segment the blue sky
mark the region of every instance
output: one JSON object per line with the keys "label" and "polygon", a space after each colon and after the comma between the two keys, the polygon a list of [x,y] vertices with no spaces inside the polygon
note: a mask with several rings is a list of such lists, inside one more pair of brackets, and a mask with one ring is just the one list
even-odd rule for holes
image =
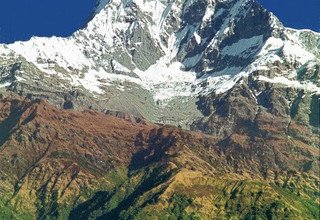
{"label": "blue sky", "polygon": [[[68,36],[78,29],[82,27],[88,19],[94,7],[95,0],[9,0],[2,0],[0,4],[0,42],[7,43],[19,40],[28,40],[32,35],[41,36],[50,36],[54,35],[61,36]],[[294,28],[308,28],[320,32],[320,0],[258,0],[268,9],[276,14],[285,25]]]}
{"label": "blue sky", "polygon": [[95,5],[96,0],[0,0],[0,42],[12,42],[16,40],[28,40],[32,35],[41,36],[50,36],[54,35],[63,36],[67,36],[71,34],[76,30],[82,27],[86,22],[88,20]]}
{"label": "blue sky", "polygon": [[294,28],[301,29],[307,28],[315,31],[320,32],[320,0],[258,0],[262,5],[270,11],[274,13],[282,22],[286,26]]}

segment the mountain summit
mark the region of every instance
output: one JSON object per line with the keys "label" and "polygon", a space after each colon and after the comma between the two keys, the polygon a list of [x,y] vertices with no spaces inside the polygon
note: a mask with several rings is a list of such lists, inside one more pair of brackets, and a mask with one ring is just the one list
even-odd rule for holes
{"label": "mountain summit", "polygon": [[[186,127],[197,117],[201,116],[195,104],[197,97],[214,93],[218,94],[226,92],[244,79],[254,75],[254,82],[266,82],[304,90],[316,94],[320,92],[318,80],[299,77],[299,72],[319,70],[319,34],[308,30],[300,31],[285,28],[274,15],[266,11],[255,0],[242,0],[214,1],[210,0],[184,1],[145,1],[141,0],[125,1],[98,1],[96,14],[84,29],[78,31],[68,38],[44,38],[34,37],[30,41],[1,46],[1,62],[9,68],[11,64],[16,63],[15,67],[11,72],[10,76],[2,77],[2,86],[25,94],[32,94],[36,97],[46,97],[57,105],[63,105],[66,94],[73,93],[81,93],[81,98],[73,100],[75,106],[80,108],[91,106],[98,109],[104,109],[106,105],[113,110],[126,111],[153,121],[180,124]],[[16,65],[27,71],[19,72]],[[37,84],[41,78],[41,92]],[[123,110],[123,102],[127,106]]]}

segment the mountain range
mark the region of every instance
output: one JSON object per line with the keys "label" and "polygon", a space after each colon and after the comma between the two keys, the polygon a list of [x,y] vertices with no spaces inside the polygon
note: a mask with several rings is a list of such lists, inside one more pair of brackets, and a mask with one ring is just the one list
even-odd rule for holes
{"label": "mountain range", "polygon": [[320,34],[309,30],[296,30],[284,27],[278,19],[254,0],[100,0],[97,4],[90,21],[81,29],[68,38],[54,37],[34,37],[28,41],[0,45],[0,193],[0,218],[7,219],[319,219],[319,162]]}

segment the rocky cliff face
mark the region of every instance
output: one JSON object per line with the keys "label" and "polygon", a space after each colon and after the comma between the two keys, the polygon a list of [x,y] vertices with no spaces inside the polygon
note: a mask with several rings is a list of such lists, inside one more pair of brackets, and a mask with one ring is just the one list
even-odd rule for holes
{"label": "rocky cliff face", "polygon": [[271,85],[275,84],[293,88],[312,94],[319,94],[319,34],[308,30],[300,31],[284,28],[275,16],[265,10],[255,0],[227,1],[209,1],[205,0],[193,1],[144,1],[137,0],[133,1],[101,1],[96,10],[96,14],[84,29],[78,31],[68,38],[33,38],[27,42],[17,42],[12,45],[1,45],[2,87],[20,94],[36,97],[44,97],[60,107],[72,101],[72,107],[80,109],[91,107],[101,110],[106,109],[124,111],[157,122],[178,125],[188,128],[194,121],[203,116],[196,104],[199,97],[225,93],[241,82],[241,79],[251,77],[257,84],[267,82]]}

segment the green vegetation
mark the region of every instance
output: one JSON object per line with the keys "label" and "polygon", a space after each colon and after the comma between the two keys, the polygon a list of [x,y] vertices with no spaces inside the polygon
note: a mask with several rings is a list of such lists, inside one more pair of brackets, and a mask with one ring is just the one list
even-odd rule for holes
{"label": "green vegetation", "polygon": [[170,204],[169,206],[166,210],[169,216],[170,216],[169,219],[172,220],[179,220],[181,219],[186,220],[193,219],[191,220],[201,219],[194,213],[192,213],[190,214],[186,212],[186,208],[190,205],[192,204],[193,200],[185,195],[181,194],[175,194],[170,198],[169,203]]}
{"label": "green vegetation", "polygon": [[165,193],[171,178],[175,173],[163,167],[153,167],[135,171],[131,175],[126,169],[119,169],[102,178],[98,189],[86,188],[82,189],[81,195],[74,195],[74,203],[70,205],[59,203],[57,191],[51,191],[45,187],[37,192],[37,216],[20,212],[10,204],[6,205],[0,203],[0,219],[39,219],[43,220],[56,219],[129,219],[145,220],[149,219],[170,220],[194,220],[219,217],[229,219],[317,219],[319,215],[319,205],[317,201],[318,195],[315,189],[305,184],[314,181],[307,176],[283,177],[281,182],[276,184],[251,180],[205,179],[198,178],[190,185],[175,184],[169,193]]}
{"label": "green vegetation", "polygon": [[0,219],[7,220],[11,219],[24,220],[30,220],[34,219],[34,216],[31,214],[25,211],[19,211],[9,203],[6,202],[2,194],[2,198],[0,198]]}

